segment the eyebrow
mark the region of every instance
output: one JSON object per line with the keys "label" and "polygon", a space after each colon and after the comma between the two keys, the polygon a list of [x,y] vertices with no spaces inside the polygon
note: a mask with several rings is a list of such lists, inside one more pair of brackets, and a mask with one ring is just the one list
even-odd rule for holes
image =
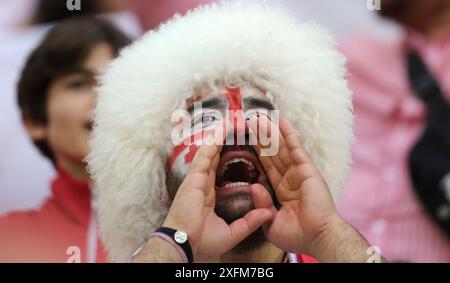
{"label": "eyebrow", "polygon": [[97,72],[87,68],[79,68],[78,71],[78,73],[83,75],[88,76],[94,77],[96,78],[100,76],[101,74]]}
{"label": "eyebrow", "polygon": [[187,108],[188,113],[192,113],[194,110],[194,108],[213,108],[217,109],[225,106],[226,105],[223,97],[213,97],[200,101],[196,102],[192,105]]}
{"label": "eyebrow", "polygon": [[269,101],[266,99],[259,98],[255,97],[245,97],[244,99],[244,103],[247,104],[248,104],[249,108],[264,108],[268,110],[274,110],[275,108],[273,104]]}
{"label": "eyebrow", "polygon": [[78,75],[84,76],[97,78],[100,74],[87,68],[81,67],[76,67],[68,70],[59,76],[61,77],[65,77],[69,76]]}

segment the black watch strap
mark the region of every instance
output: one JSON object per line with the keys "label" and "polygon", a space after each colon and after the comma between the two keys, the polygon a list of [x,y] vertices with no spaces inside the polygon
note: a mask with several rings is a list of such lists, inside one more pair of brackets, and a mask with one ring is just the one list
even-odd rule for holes
{"label": "black watch strap", "polygon": [[160,227],[153,233],[161,233],[166,235],[173,239],[175,243],[179,245],[182,248],[186,255],[188,262],[189,263],[193,263],[193,255],[192,251],[186,232],[180,230],[176,230],[171,228],[165,227]]}

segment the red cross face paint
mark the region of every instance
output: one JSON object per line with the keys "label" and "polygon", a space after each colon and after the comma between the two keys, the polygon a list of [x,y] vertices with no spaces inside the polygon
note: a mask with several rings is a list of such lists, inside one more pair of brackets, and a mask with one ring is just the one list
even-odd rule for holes
{"label": "red cross face paint", "polygon": [[194,156],[203,140],[214,132],[220,125],[225,125],[226,135],[220,140],[225,142],[217,170],[215,189],[216,193],[216,213],[228,222],[241,217],[253,208],[253,202],[251,197],[250,186],[254,183],[260,183],[273,195],[273,191],[257,155],[250,143],[249,130],[247,122],[253,115],[259,115],[263,114],[268,116],[274,107],[270,99],[259,89],[251,86],[239,87],[220,87],[217,94],[209,93],[190,100],[182,115],[176,119],[175,127],[186,130],[184,134],[179,135],[175,146],[167,161],[168,167],[168,187],[169,193],[173,197],[188,171]]}
{"label": "red cross face paint", "polygon": [[[175,127],[173,132],[172,141],[176,145],[167,161],[169,168],[185,166],[187,168],[192,161],[198,148],[202,142],[207,136],[212,135],[219,125],[223,125],[226,129],[228,135],[226,136],[225,145],[248,145],[248,127],[247,122],[252,116],[263,114],[270,117],[269,112],[274,112],[274,108],[272,104],[262,91],[256,88],[247,86],[243,88],[233,87],[227,87],[220,89],[218,94],[215,95],[207,94],[204,90],[202,95],[187,100],[187,105],[186,110],[182,110],[172,117],[175,123]],[[255,140],[252,144],[256,144]]]}

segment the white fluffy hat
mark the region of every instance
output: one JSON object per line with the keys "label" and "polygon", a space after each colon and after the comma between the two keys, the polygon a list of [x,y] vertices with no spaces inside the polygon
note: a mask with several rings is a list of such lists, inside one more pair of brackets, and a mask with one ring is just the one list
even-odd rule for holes
{"label": "white fluffy hat", "polygon": [[345,78],[346,74],[344,57],[336,51],[334,42],[330,36],[317,26],[299,23],[284,10],[261,3],[247,2],[226,2],[200,7],[181,17],[177,16],[154,31],[150,31],[132,45],[122,51],[120,56],[112,62],[102,79],[95,113],[96,123],[91,141],[92,151],[88,158],[89,168],[95,182],[95,206],[97,210],[101,237],[113,261],[126,261],[139,245],[145,241],[146,236],[162,224],[169,208],[165,169],[167,156],[173,147],[170,138],[172,127],[170,119],[173,111],[182,107],[186,99],[192,96],[196,87],[205,83],[212,85],[218,82],[249,82],[271,93],[276,108],[291,121],[300,134],[306,148],[327,182],[336,201],[345,181],[350,161],[350,147],[353,140],[351,93],[347,87]]}

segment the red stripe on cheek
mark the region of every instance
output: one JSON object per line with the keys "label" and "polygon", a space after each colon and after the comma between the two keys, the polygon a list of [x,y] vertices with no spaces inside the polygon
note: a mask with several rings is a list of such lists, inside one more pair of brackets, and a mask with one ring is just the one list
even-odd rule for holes
{"label": "red stripe on cheek", "polygon": [[176,159],[178,159],[180,155],[185,149],[189,147],[189,151],[184,157],[184,164],[188,164],[191,163],[199,147],[199,146],[195,144],[197,141],[201,140],[205,137],[212,133],[214,133],[214,130],[210,130],[206,131],[202,131],[192,136],[188,137],[181,142],[181,144],[175,146],[167,160],[167,162],[168,168],[172,168],[173,164],[174,164]]}
{"label": "red stripe on cheek", "polygon": [[193,144],[190,146],[189,147],[189,152],[185,155],[184,159],[184,163],[187,164],[191,163],[199,147],[197,145]]}

